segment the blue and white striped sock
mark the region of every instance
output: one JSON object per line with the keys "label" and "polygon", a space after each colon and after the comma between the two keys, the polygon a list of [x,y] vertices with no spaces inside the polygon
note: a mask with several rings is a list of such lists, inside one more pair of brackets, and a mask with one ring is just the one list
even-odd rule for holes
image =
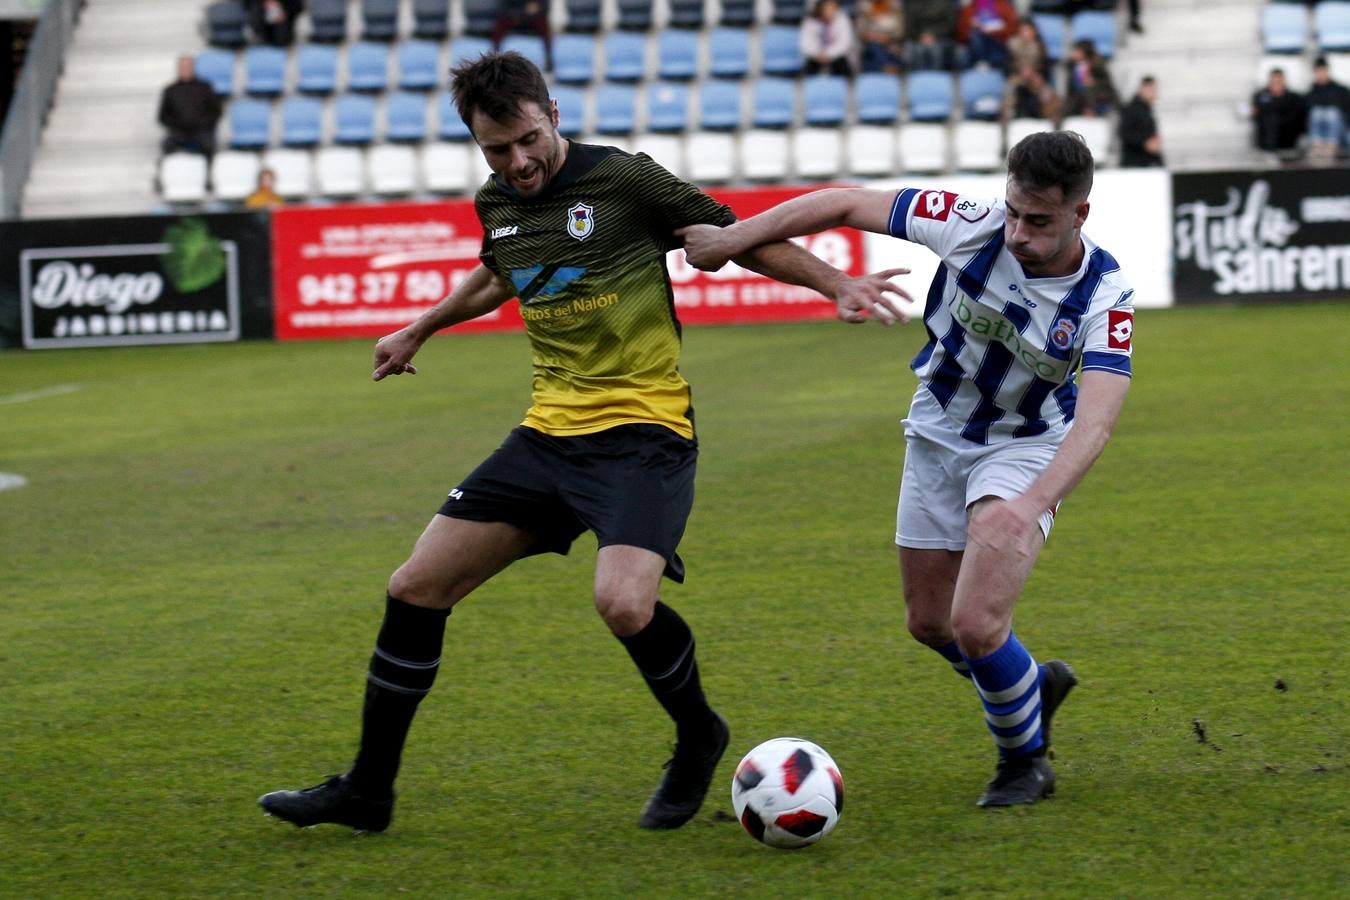
{"label": "blue and white striped sock", "polygon": [[982,658],[967,660],[976,686],[985,709],[985,718],[1002,757],[1028,756],[1040,751],[1044,745],[1041,728],[1041,671],[1039,666],[1011,632],[1006,643],[995,652]]}
{"label": "blue and white striped sock", "polygon": [[947,660],[955,671],[967,679],[971,679],[970,667],[961,653],[957,641],[953,640],[947,644],[933,649]]}

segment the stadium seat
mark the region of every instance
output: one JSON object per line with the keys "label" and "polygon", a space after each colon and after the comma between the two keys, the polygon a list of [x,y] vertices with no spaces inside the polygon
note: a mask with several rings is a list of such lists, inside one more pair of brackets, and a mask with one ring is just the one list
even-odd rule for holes
{"label": "stadium seat", "polygon": [[1084,139],[1092,153],[1098,168],[1108,164],[1112,138],[1110,120],[1099,117],[1067,116],[1060,122],[1061,130],[1078,132]]}
{"label": "stadium seat", "polygon": [[353,197],[365,192],[365,176],[362,150],[355,147],[330,147],[321,147],[315,154],[315,172],[319,193],[329,197]]}
{"label": "stadium seat", "polygon": [[463,21],[460,34],[479,37],[490,37],[493,33],[498,16],[499,0],[463,0]]}
{"label": "stadium seat", "polygon": [[1269,3],[1262,9],[1261,20],[1262,48],[1267,53],[1303,53],[1307,42],[1308,28],[1308,12],[1302,4]]}
{"label": "stadium seat", "polygon": [[644,153],[677,177],[685,178],[684,151],[683,142],[679,136],[672,134],[643,133],[637,136],[632,151]]}
{"label": "stadium seat", "polygon": [[302,93],[329,94],[337,89],[338,50],[335,45],[328,44],[306,43],[299,46],[296,51],[296,89]]}
{"label": "stadium seat", "polygon": [[954,80],[949,73],[938,71],[919,71],[910,73],[907,79],[909,119],[916,122],[931,122],[948,120],[953,112],[954,98]]}
{"label": "stadium seat", "polygon": [[947,171],[948,165],[948,137],[946,125],[937,123],[911,122],[900,127],[898,146],[901,170],[908,172],[935,173]]}
{"label": "stadium seat", "polygon": [[362,39],[370,41],[391,41],[396,38],[398,30],[398,22],[399,4],[398,0],[362,0],[361,7],[363,24]]}
{"label": "stadium seat", "polygon": [[440,41],[449,35],[449,12],[450,0],[413,0],[412,12],[414,21],[412,34],[415,39]]}
{"label": "stadium seat", "polygon": [[272,104],[265,100],[245,97],[233,100],[229,103],[227,113],[230,134],[229,147],[236,149],[255,149],[268,146],[271,142],[271,124]]}
{"label": "stadium seat", "polygon": [[431,41],[413,39],[399,43],[396,50],[396,63],[398,71],[397,84],[399,89],[407,91],[429,90],[437,88],[441,69],[439,58],[439,44]]}
{"label": "stadium seat", "polygon": [[809,126],[837,126],[843,123],[848,111],[849,80],[842,76],[821,74],[808,77],[802,82],[803,122]]}
{"label": "stadium seat", "polygon": [[881,124],[893,124],[899,119],[902,106],[900,80],[895,74],[880,72],[858,74],[855,83],[855,94],[857,110],[857,121],[862,123]]}
{"label": "stadium seat", "polygon": [[719,24],[723,26],[740,27],[747,28],[755,24],[756,10],[755,0],[721,0]]}
{"label": "stadium seat", "polygon": [[954,165],[957,170],[969,172],[989,172],[1001,169],[1004,159],[1002,126],[997,121],[966,120],[956,123],[952,142]]}
{"label": "stadium seat", "polygon": [[1014,118],[1007,123],[1005,140],[1006,146],[1010,149],[1023,139],[1031,134],[1050,131],[1054,131],[1054,125],[1050,120],[1041,118]]}
{"label": "stadium seat", "polygon": [[990,68],[978,67],[962,71],[958,77],[958,91],[961,102],[963,115],[967,118],[989,121],[998,119],[1001,115],[1006,88],[1005,78],[1001,71]]}
{"label": "stadium seat", "polygon": [[636,31],[646,31],[652,28],[653,22],[653,3],[649,0],[617,0],[617,28]]}
{"label": "stadium seat", "polygon": [[158,177],[161,197],[166,201],[172,203],[194,203],[206,199],[207,191],[208,161],[204,155],[192,153],[169,153],[160,160]]}
{"label": "stadium seat", "polygon": [[776,24],[799,26],[807,11],[808,3],[804,0],[772,0],[771,21]]}
{"label": "stadium seat", "polygon": [[421,182],[426,190],[435,193],[462,193],[468,189],[472,164],[468,154],[478,152],[472,146],[461,143],[432,142],[422,147],[420,156]]}
{"label": "stadium seat", "polygon": [[257,174],[261,167],[259,156],[254,152],[222,150],[212,156],[210,167],[210,182],[213,194],[218,200],[233,201],[240,201],[253,192],[257,183]]}
{"label": "stadium seat", "polygon": [[633,86],[625,84],[606,84],[598,87],[595,94],[595,114],[594,129],[596,133],[612,135],[631,134],[636,128],[636,90]]}
{"label": "stadium seat", "polygon": [[633,82],[640,81],[647,73],[646,52],[646,35],[629,32],[615,31],[608,33],[603,42],[605,57],[605,79],[612,81]]}
{"label": "stadium seat", "polygon": [[367,144],[375,140],[375,122],[376,100],[368,94],[349,94],[338,95],[334,102],[334,114],[335,126],[332,139],[339,144]]}
{"label": "stadium seat", "polygon": [[683,132],[689,128],[689,89],[686,84],[678,82],[658,82],[650,82],[646,87],[647,109],[646,130],[654,132]]}
{"label": "stadium seat", "polygon": [[743,120],[742,111],[742,88],[739,82],[707,80],[700,83],[699,89],[700,111],[698,124],[701,129],[714,131],[735,130],[740,128]]}
{"label": "stadium seat", "polygon": [[385,131],[384,136],[386,141],[401,143],[411,142],[415,143],[423,141],[427,135],[427,106],[428,100],[425,94],[399,91],[386,94],[384,101]]}
{"label": "stadium seat", "polygon": [[547,68],[547,49],[543,38],[534,34],[509,34],[504,37],[499,49],[504,52],[518,52],[542,70]]}
{"label": "stadium seat", "polygon": [[309,0],[308,10],[311,26],[309,41],[325,43],[341,43],[347,41],[347,0]]}
{"label": "stadium seat", "polygon": [[405,144],[383,144],[372,147],[367,153],[367,181],[373,193],[383,196],[413,194],[417,188],[417,157],[413,147]]}
{"label": "stadium seat", "polygon": [[1350,82],[1350,52],[1336,52],[1325,54],[1328,64],[1332,80],[1344,85]]}
{"label": "stadium seat", "polygon": [[728,132],[700,132],[689,134],[685,144],[686,177],[699,184],[724,183],[733,180],[737,175],[736,165],[737,157],[735,136]]}
{"label": "stadium seat", "polygon": [[770,25],[760,30],[761,63],[759,72],[764,75],[794,76],[802,72],[803,58],[800,48],[799,29],[790,26],[778,25]]}
{"label": "stadium seat", "polygon": [[861,176],[882,177],[897,173],[896,162],[897,135],[895,125],[874,124],[858,124],[849,129],[846,140],[846,156],[849,172]]}
{"label": "stadium seat", "polygon": [[779,181],[787,178],[791,170],[791,151],[788,131],[753,128],[743,134],[740,143],[740,170],[742,178],[753,181]]}
{"label": "stadium seat", "polygon": [[450,58],[449,67],[454,68],[464,62],[478,58],[492,49],[491,42],[486,38],[470,35],[458,37],[451,42],[449,54]]}
{"label": "stadium seat", "polygon": [[436,94],[436,112],[437,118],[436,137],[442,141],[459,142],[472,141],[472,134],[468,127],[461,118],[454,104],[452,96],[448,91],[441,91]]}
{"label": "stadium seat", "polygon": [[699,35],[695,32],[684,30],[665,30],[657,34],[657,55],[658,59],[657,76],[666,80],[690,80],[697,76],[699,71]]}
{"label": "stadium seat", "polygon": [[1314,37],[1319,50],[1323,52],[1343,51],[1350,50],[1350,3],[1343,0],[1321,0],[1313,8]]}
{"label": "stadium seat", "polygon": [[755,80],[752,85],[751,121],[754,128],[789,128],[794,124],[796,117],[796,83],[790,79],[782,78],[763,77]]}
{"label": "stadium seat", "polygon": [[720,78],[745,78],[750,72],[750,31],[744,28],[732,27],[718,27],[709,32],[709,75]]}
{"label": "stadium seat", "polygon": [[566,18],[565,27],[567,31],[575,32],[594,33],[600,30],[602,22],[602,0],[566,0],[565,7]]}
{"label": "stadium seat", "polygon": [[1257,69],[1255,87],[1260,88],[1266,85],[1270,71],[1277,68],[1284,72],[1286,84],[1289,90],[1305,94],[1311,84],[1311,70],[1307,62],[1302,56],[1285,54],[1266,54],[1260,58]]}
{"label": "stadium seat", "polygon": [[587,133],[586,102],[586,91],[580,87],[558,86],[551,90],[552,99],[556,101],[559,111],[559,132],[564,136],[570,138],[579,138]]}
{"label": "stadium seat", "polygon": [[702,29],[705,23],[704,4],[703,0],[669,0],[669,26],[675,28]]}
{"label": "stadium seat", "polygon": [[1070,18],[1070,39],[1075,42],[1086,39],[1093,41],[1099,54],[1109,60],[1115,55],[1117,39],[1116,13],[1087,9],[1074,13]]}
{"label": "stadium seat", "polygon": [[553,79],[558,82],[573,84],[588,84],[594,79],[595,69],[596,42],[592,34],[563,32],[553,39]]}
{"label": "stadium seat", "polygon": [[841,129],[832,127],[801,127],[790,133],[790,153],[797,177],[807,179],[825,179],[837,177],[843,169],[843,146]]}
{"label": "stadium seat", "polygon": [[324,105],[323,101],[313,97],[298,95],[284,97],[280,104],[281,134],[281,142],[283,146],[296,147],[314,147],[323,141],[323,117]]}
{"label": "stadium seat", "polygon": [[246,15],[243,6],[233,0],[223,0],[207,6],[205,10],[206,41],[213,47],[233,49],[244,47],[248,41],[245,31]]}
{"label": "stadium seat", "polygon": [[197,78],[208,82],[218,96],[225,97],[232,95],[235,75],[236,56],[234,52],[218,48],[206,48],[197,53],[194,60],[194,72]]}
{"label": "stadium seat", "polygon": [[263,157],[263,165],[274,172],[274,190],[284,198],[291,199],[307,197],[313,192],[312,177],[313,164],[310,152],[293,148],[277,148],[266,152]]}
{"label": "stadium seat", "polygon": [[1066,34],[1067,23],[1064,16],[1057,14],[1033,13],[1031,17],[1042,39],[1045,49],[1047,60],[1051,62],[1057,62],[1065,59]]}
{"label": "stadium seat", "polygon": [[347,91],[382,92],[387,88],[388,80],[389,46],[383,43],[362,41],[350,44],[347,54]]}
{"label": "stadium seat", "polygon": [[286,51],[280,48],[266,45],[255,45],[247,48],[244,53],[245,92],[251,96],[272,97],[280,94],[285,90],[287,57]]}

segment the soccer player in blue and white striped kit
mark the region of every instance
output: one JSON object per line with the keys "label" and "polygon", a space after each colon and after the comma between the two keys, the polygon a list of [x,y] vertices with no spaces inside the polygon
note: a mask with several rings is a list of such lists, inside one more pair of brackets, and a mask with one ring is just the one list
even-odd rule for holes
{"label": "soccer player in blue and white striped kit", "polygon": [[[853,227],[923,244],[942,258],[923,307],[929,341],[911,363],[920,383],[904,423],[906,450],[896,528],[908,628],[915,638],[935,650],[975,684],[1000,756],[995,776],[978,802],[982,807],[1033,803],[1054,792],[1055,776],[1047,759],[1051,718],[1077,679],[1064,661],[1037,662],[1012,631],[1012,611],[1054,521],[1059,503],[1083,478],[1109,439],[1131,381],[1132,292],[1111,255],[1080,232],[1088,214],[1094,162],[1082,138],[1068,131],[1029,135],[1009,151],[1006,199],[989,201],[938,190],[827,189],[807,194],[729,227],[697,226],[684,230],[686,255],[698,268],[715,269],[747,247],[836,227]],[[886,323],[895,318],[893,305],[878,302],[870,312]],[[845,320],[862,321],[864,313],[840,310]]]}

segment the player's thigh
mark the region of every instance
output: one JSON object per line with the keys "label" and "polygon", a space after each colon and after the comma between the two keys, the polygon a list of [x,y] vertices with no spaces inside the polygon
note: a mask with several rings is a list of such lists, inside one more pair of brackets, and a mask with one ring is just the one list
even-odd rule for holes
{"label": "player's thigh", "polygon": [[907,628],[916,639],[931,646],[940,646],[949,642],[952,636],[950,623],[953,598],[963,556],[961,551],[899,547],[899,558]]}
{"label": "player's thigh", "polygon": [[624,637],[637,633],[650,622],[659,596],[660,582],[667,564],[666,558],[651,550],[630,545],[615,544],[601,547],[597,554],[594,591],[597,610],[615,634]]}
{"label": "player's thigh", "polygon": [[[1030,547],[1024,552],[1012,552],[976,540],[969,543],[963,556],[952,605],[952,626],[963,652],[970,657],[984,656],[1001,646],[1010,632],[1013,610],[1044,544],[1044,533],[1034,528],[1029,538]],[[1001,502],[1002,498],[990,496],[981,499],[972,506],[971,517],[974,521],[990,503]]]}
{"label": "player's thigh", "polygon": [[535,534],[505,522],[484,522],[453,518],[437,513],[418,539],[410,556],[391,577],[388,589],[391,595],[412,604],[437,608],[451,607],[475,588],[528,552],[535,542]]}

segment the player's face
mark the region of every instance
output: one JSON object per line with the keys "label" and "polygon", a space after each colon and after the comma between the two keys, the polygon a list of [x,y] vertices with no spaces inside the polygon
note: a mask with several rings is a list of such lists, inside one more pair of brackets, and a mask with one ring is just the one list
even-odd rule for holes
{"label": "player's face", "polygon": [[1024,189],[1014,178],[1008,178],[1006,195],[1005,244],[1028,274],[1047,276],[1072,274],[1081,263],[1083,251],[1079,231],[1088,214],[1089,205],[1086,200],[1076,202],[1071,198],[1066,199],[1059,187],[1035,191]]}
{"label": "player's face", "polygon": [[557,130],[559,114],[555,103],[551,103],[547,112],[532,101],[521,104],[518,115],[501,123],[478,111],[472,115],[471,129],[489,166],[521,197],[529,198],[540,194],[561,167],[565,154],[565,142]]}

